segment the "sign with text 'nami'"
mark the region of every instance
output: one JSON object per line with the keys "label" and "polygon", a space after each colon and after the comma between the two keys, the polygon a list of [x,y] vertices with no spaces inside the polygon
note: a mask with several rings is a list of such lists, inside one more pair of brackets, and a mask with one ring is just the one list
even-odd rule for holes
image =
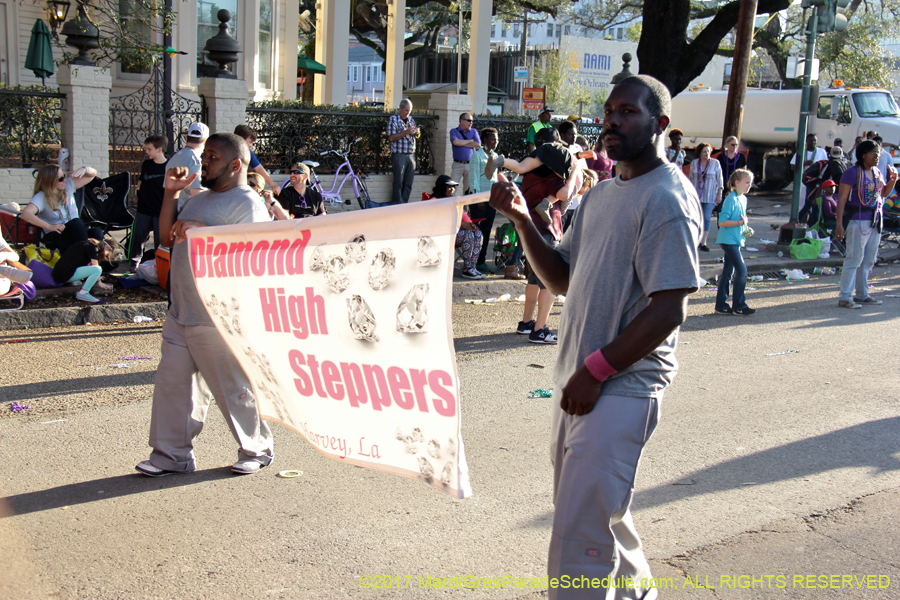
{"label": "sign with text 'nami'", "polygon": [[198,290],[212,318],[253,383],[261,418],[290,428],[331,459],[422,480],[459,499],[471,495],[460,429],[460,401],[451,323],[451,284],[455,239],[461,209],[453,198],[296,220],[193,229],[188,232],[191,262]]}

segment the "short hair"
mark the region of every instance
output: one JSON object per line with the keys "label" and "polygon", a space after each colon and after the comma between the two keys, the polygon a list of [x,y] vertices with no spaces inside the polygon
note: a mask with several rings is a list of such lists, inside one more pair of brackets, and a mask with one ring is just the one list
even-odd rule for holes
{"label": "short hair", "polygon": [[883,139],[880,135],[876,135],[872,140],[873,141],[879,144],[879,145],[883,143]]}
{"label": "short hair", "polygon": [[731,142],[733,141],[739,144],[739,140],[736,136],[732,135],[726,138],[725,143],[726,146]]}
{"label": "short hair", "polygon": [[[465,112],[463,113],[461,113],[459,117],[459,120],[462,121],[464,116],[469,114],[471,113]],[[474,121],[474,116],[473,119]]]}
{"label": "short hair", "polygon": [[244,139],[237,135],[229,133],[217,133],[210,136],[207,140],[207,145],[212,142],[220,144],[224,148],[229,160],[239,159],[245,169],[249,166],[250,158],[250,154],[249,147]]}
{"label": "short hair", "polygon": [[499,135],[497,129],[492,127],[487,127],[482,129],[480,133],[480,137],[483,138],[486,136],[492,136],[498,139]]}
{"label": "short hair", "polygon": [[186,136],[185,140],[189,143],[200,143],[204,142],[204,138],[195,136]]}
{"label": "short hair", "polygon": [[247,125],[242,124],[235,127],[234,134],[246,140],[256,141],[258,137],[256,131],[252,128]]}
{"label": "short hair", "polygon": [[698,144],[695,150],[698,157],[702,154],[703,149],[706,148],[712,149],[710,145],[704,142],[700,142],[702,143]]}
{"label": "short hair", "polygon": [[548,143],[557,142],[561,140],[557,129],[552,127],[547,127],[537,131],[534,137],[534,143],[535,147]]}
{"label": "short hair", "polygon": [[398,107],[406,106],[410,106],[410,110],[413,106],[413,105],[412,101],[408,98],[404,98],[399,102]]}
{"label": "short hair", "polygon": [[843,142],[844,141],[840,138],[835,138],[833,143],[835,144],[833,145],[841,145]]}
{"label": "short hair", "polygon": [[577,129],[576,123],[572,121],[566,120],[557,125],[557,129],[561,135]]}
{"label": "short hair", "polygon": [[637,85],[646,88],[648,92],[646,103],[648,110],[653,117],[666,116],[671,116],[671,95],[669,91],[660,81],[653,77],[646,75],[633,75],[622,80],[616,87],[623,85]]}
{"label": "short hair", "polygon": [[155,134],[149,136],[144,140],[144,144],[149,144],[158,149],[164,149],[168,147],[168,138],[163,135]]}
{"label": "short hair", "polygon": [[670,138],[674,135],[680,135],[684,136],[683,131],[678,128],[672,128],[667,136]]}

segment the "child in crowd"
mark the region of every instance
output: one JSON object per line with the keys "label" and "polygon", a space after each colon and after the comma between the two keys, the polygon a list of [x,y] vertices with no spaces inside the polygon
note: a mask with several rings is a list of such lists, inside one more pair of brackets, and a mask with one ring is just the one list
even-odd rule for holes
{"label": "child in crowd", "polygon": [[[718,228],[716,243],[720,244],[725,254],[723,268],[719,281],[715,307],[715,314],[753,315],[756,311],[745,303],[745,290],[747,278],[747,269],[740,250],[745,244],[745,237],[753,234],[748,226],[746,194],[752,185],[754,175],[747,169],[736,169],[728,181],[726,186],[730,191],[723,202],[719,215]],[[728,307],[729,286],[733,274],[734,276],[733,297],[732,307]]]}
{"label": "child in crowd", "polygon": [[143,161],[136,189],[137,201],[137,213],[135,217],[131,251],[132,269],[136,268],[143,253],[143,247],[152,231],[154,238],[154,250],[159,247],[161,240],[159,228],[159,218],[163,200],[164,190],[163,184],[165,176],[167,159],[165,153],[168,143],[167,137],[162,135],[149,135],[144,142],[144,151],[147,158]]}
{"label": "child in crowd", "polygon": [[827,224],[829,223],[834,224],[836,220],[837,200],[836,189],[837,191],[837,185],[833,180],[829,179],[822,183],[822,200],[821,204],[822,210],[822,214],[820,220]]}
{"label": "child in crowd", "polygon": [[76,299],[91,303],[97,303],[101,301],[89,293],[95,284],[102,290],[110,290],[112,286],[99,281],[103,271],[100,265],[100,261],[108,261],[111,253],[111,248],[106,242],[91,238],[72,245],[64,252],[54,267],[52,274],[53,280],[60,284],[84,280],[82,287],[76,294]]}

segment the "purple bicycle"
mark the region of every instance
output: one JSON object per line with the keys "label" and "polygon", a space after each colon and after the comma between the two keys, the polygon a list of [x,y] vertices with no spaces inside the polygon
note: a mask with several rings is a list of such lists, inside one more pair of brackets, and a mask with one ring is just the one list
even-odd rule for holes
{"label": "purple bicycle", "polygon": [[[336,170],[330,191],[324,190],[318,177],[315,172],[315,168],[319,166],[318,162],[307,160],[301,161],[310,168],[310,186],[319,191],[325,201],[329,202],[333,206],[344,204],[351,204],[350,200],[343,201],[340,195],[341,189],[349,178],[351,181],[353,190],[360,208],[365,208],[366,202],[370,200],[369,194],[364,181],[368,176],[353,169],[348,157],[352,145],[364,139],[359,137],[351,142],[345,152],[340,152],[336,150],[330,150],[319,153],[323,156],[333,155],[343,160]],[[346,171],[341,179],[341,172],[346,166]]]}

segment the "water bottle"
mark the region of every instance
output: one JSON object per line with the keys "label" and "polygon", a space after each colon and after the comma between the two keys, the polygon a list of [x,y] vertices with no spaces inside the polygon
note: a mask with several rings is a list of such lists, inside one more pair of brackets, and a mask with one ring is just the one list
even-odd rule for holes
{"label": "water bottle", "polygon": [[136,323],[152,322],[153,320],[151,317],[138,315],[133,318],[133,322]]}

